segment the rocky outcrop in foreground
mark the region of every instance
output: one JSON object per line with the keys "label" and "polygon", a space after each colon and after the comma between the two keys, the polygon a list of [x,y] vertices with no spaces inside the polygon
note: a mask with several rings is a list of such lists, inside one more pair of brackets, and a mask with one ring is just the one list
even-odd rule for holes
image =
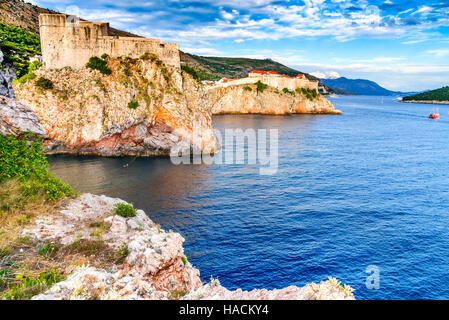
{"label": "rocky outcrop in foreground", "polygon": [[[195,152],[213,153],[219,149],[212,125],[211,115],[203,97],[202,88],[188,75],[182,74],[180,70],[166,66],[154,56],[148,55],[140,59],[122,58],[107,58],[107,67],[112,71],[110,75],[91,69],[74,70],[67,68],[56,70],[37,70],[35,79],[15,86],[18,101],[30,106],[38,115],[49,139],[45,146],[47,154],[61,154],[117,156],[169,155],[174,148],[187,149],[191,148]],[[47,88],[42,88],[38,82],[41,77],[47,79]]]}
{"label": "rocky outcrop in foreground", "polygon": [[[277,299],[354,299],[351,288],[341,286],[334,278],[319,284],[310,284],[302,288],[292,287],[281,290],[230,291],[221,286],[217,279],[207,284],[201,283],[199,271],[192,266],[184,255],[182,244],[184,240],[179,234],[164,231],[150,220],[143,211],[138,210],[136,217],[124,218],[114,214],[114,206],[123,200],[85,194],[78,198],[69,201],[58,214],[39,218],[31,228],[24,230],[23,235],[37,242],[46,243],[51,242],[62,245],[85,241],[102,241],[112,250],[126,252],[126,257],[123,264],[108,265],[101,269],[88,266],[79,267],[64,281],[55,285],[46,292],[33,298],[37,300],[56,299],[167,299],[206,300]],[[103,226],[101,234],[93,231],[93,226]]]}
{"label": "rocky outcrop in foreground", "polygon": [[212,113],[215,115],[224,114],[253,114],[276,115],[299,114],[343,114],[338,110],[326,99],[320,95],[314,99],[310,99],[298,92],[285,93],[271,87],[266,88],[263,92],[258,92],[255,85],[247,86],[243,85],[233,86],[223,88],[217,88],[208,90],[208,100],[211,106]]}

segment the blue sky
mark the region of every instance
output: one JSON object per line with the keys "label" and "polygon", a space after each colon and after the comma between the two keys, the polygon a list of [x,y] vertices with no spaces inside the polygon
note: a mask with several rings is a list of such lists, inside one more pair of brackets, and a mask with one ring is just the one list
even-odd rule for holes
{"label": "blue sky", "polygon": [[199,55],[267,58],[271,58],[294,68],[323,77],[345,76],[351,78],[364,78],[376,81],[391,90],[414,91],[437,88],[449,84],[449,0],[422,1],[402,0],[301,0],[282,1],[260,0],[204,0],[200,1],[178,0],[129,0],[125,1],[109,0],[45,0],[30,1],[42,7],[79,15],[85,19],[110,22],[112,26],[144,36],[160,38],[165,41],[179,43],[182,50]]}

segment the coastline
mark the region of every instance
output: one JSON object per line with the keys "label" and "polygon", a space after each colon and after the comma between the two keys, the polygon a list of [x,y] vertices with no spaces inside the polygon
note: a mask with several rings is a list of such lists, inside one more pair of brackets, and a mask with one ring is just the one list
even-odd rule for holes
{"label": "coastline", "polygon": [[400,100],[400,102],[407,103],[425,104],[436,104],[445,105],[449,105],[449,101],[432,101],[418,100],[414,100],[408,101]]}
{"label": "coastline", "polygon": [[[124,251],[123,260],[120,264],[100,259],[91,264],[88,259],[81,266],[79,262],[65,266],[72,271],[65,280],[57,283],[43,293],[31,298],[35,300],[87,300],[92,299],[107,300],[233,300],[355,300],[353,289],[330,277],[326,282],[308,284],[303,287],[292,286],[282,289],[268,290],[264,289],[249,291],[237,290],[231,291],[222,286],[218,280],[211,279],[209,283],[203,283],[200,278],[200,271],[193,266],[184,254],[184,238],[179,234],[171,231],[167,232],[149,218],[143,210],[135,210],[137,215],[125,218],[114,213],[114,208],[119,204],[130,205],[123,200],[89,194],[83,194],[78,197],[67,201],[53,214],[39,217],[21,233],[37,244],[50,243],[61,251],[76,244],[104,243],[104,251]],[[102,225],[101,233],[94,232],[93,225]]]}

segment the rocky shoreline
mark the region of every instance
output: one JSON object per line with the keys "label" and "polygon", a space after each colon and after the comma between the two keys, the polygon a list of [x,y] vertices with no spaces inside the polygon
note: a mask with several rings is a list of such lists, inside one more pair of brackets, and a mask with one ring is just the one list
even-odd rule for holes
{"label": "rocky shoreline", "polygon": [[[250,292],[241,290],[231,291],[221,286],[217,279],[206,284],[202,283],[199,271],[191,265],[184,254],[183,244],[184,240],[178,233],[164,231],[147,217],[146,213],[138,209],[135,217],[125,218],[114,214],[114,206],[125,201],[102,196],[84,194],[77,198],[70,200],[63,205],[58,213],[48,216],[39,217],[32,226],[23,231],[23,235],[38,243],[50,243],[61,246],[66,246],[76,242],[103,241],[113,252],[125,247],[127,254],[123,264],[106,264],[105,268],[92,267],[88,265],[80,266],[67,266],[74,270],[66,280],[56,284],[47,291],[33,298],[35,300],[80,300],[88,299],[111,300],[143,300],[147,299],[158,300],[180,299],[189,300],[354,300],[353,290],[347,286],[343,286],[336,280],[331,278],[318,284],[309,284],[301,288],[293,286],[280,290],[254,290]],[[93,232],[93,226],[102,225],[104,229],[101,234]]]}

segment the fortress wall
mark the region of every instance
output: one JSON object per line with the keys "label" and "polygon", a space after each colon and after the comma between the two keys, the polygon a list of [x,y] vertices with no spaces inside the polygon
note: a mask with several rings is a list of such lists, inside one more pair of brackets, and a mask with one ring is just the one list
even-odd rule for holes
{"label": "fortress wall", "polygon": [[172,66],[180,69],[180,61],[179,48],[177,44],[165,43],[157,39],[149,39],[141,38],[109,36],[109,24],[100,22],[89,22],[81,21],[77,23],[67,22],[67,16],[60,14],[44,14],[39,16],[43,61],[46,68],[56,69],[68,66],[75,68],[82,68],[92,56],[100,56],[106,53],[111,56],[128,56],[134,58],[138,58],[147,52],[156,54],[167,65]]}
{"label": "fortress wall", "polygon": [[291,78],[277,76],[261,75],[252,75],[251,77],[234,80],[214,86],[207,88],[212,89],[218,87],[222,87],[224,88],[232,86],[254,84],[260,81],[263,83],[275,88],[281,91],[285,88],[289,89],[290,91],[294,91],[298,88],[304,88],[318,91],[318,81],[311,81],[307,79]]}

